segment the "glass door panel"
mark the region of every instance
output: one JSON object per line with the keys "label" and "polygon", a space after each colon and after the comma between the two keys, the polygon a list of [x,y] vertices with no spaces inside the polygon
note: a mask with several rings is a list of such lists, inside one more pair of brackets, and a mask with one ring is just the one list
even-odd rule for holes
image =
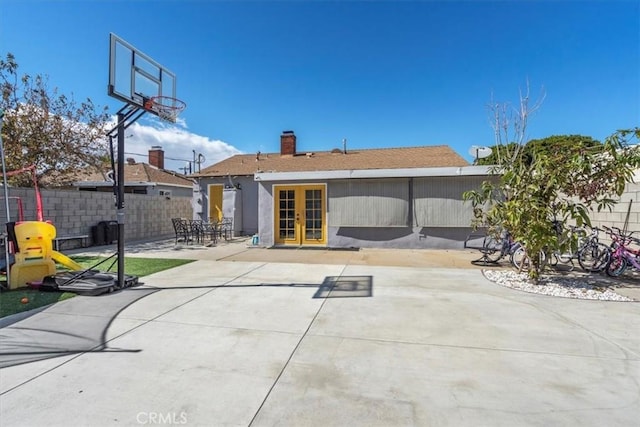
{"label": "glass door panel", "polygon": [[308,243],[319,243],[324,242],[324,223],[323,219],[324,215],[323,198],[323,193],[322,189],[305,189],[304,192],[305,217],[304,228],[303,244]]}
{"label": "glass door panel", "polygon": [[276,241],[282,243],[296,243],[299,239],[297,234],[296,217],[296,212],[295,189],[281,189],[277,191],[278,205],[278,210],[275,215],[278,219]]}

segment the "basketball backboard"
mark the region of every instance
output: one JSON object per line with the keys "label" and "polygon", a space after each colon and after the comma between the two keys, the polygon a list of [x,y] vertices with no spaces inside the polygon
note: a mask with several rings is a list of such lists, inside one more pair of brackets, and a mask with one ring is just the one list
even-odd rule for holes
{"label": "basketball backboard", "polygon": [[175,122],[175,117],[166,117],[149,102],[152,98],[160,97],[164,100],[179,102],[176,98],[176,75],[118,36],[111,32],[110,37],[109,62],[109,75],[108,94],[128,104],[160,116],[164,119]]}

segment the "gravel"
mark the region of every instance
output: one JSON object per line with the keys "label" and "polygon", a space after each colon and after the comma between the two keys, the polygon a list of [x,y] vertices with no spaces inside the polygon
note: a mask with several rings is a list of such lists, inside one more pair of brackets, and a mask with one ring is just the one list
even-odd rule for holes
{"label": "gravel", "polygon": [[527,273],[520,273],[512,271],[483,270],[484,276],[489,280],[501,286],[532,293],[568,298],[613,301],[633,301],[635,300],[619,294],[609,287],[604,285],[596,279],[569,277],[542,277],[537,285],[529,280]]}

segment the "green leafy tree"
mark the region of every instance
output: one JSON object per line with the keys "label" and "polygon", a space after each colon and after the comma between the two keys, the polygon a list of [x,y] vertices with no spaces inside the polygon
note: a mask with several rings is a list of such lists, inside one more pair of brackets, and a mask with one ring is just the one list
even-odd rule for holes
{"label": "green leafy tree", "polygon": [[[7,170],[16,170],[35,164],[39,182],[44,186],[53,186],[66,185],[73,180],[74,174],[90,166],[99,166],[108,150],[108,142],[105,137],[109,117],[106,107],[101,110],[89,99],[79,103],[71,96],[59,94],[57,88],[50,89],[48,85],[48,77],[41,75],[32,76],[27,74],[18,75],[18,65],[13,55],[9,52],[4,59],[0,59],[0,88],[1,92],[0,107],[4,112],[2,135],[5,152]],[[29,175],[17,175],[12,178],[12,184],[19,186],[33,186]]]}
{"label": "green leafy tree", "polygon": [[[529,163],[533,161],[534,156],[547,155],[553,155],[560,151],[569,151],[573,153],[577,151],[583,150],[595,147],[601,143],[589,136],[575,135],[561,135],[538,139],[530,140],[523,146],[523,161]],[[506,153],[514,152],[516,144],[515,141],[505,145],[494,145],[490,147],[492,151],[490,155],[482,159],[478,159],[477,164],[486,166],[500,164],[501,160],[505,158]]]}
{"label": "green leafy tree", "polygon": [[[475,218],[474,227],[485,226],[490,230],[505,229],[518,241],[522,242],[530,260],[529,277],[537,282],[552,251],[559,248],[560,242],[564,240],[556,231],[553,221],[574,221],[577,225],[590,224],[588,210],[595,207],[599,210],[612,207],[624,190],[627,183],[632,181],[634,172],[640,165],[640,152],[638,146],[629,144],[640,137],[640,128],[617,131],[602,143],[589,138],[573,136],[559,136],[525,142],[526,123],[531,111],[528,107],[528,96],[521,96],[515,120],[506,119],[503,106],[493,107],[496,127],[501,134],[513,126],[517,137],[514,143],[501,144],[502,140],[514,141],[514,139],[496,138],[498,149],[497,162],[491,171],[500,178],[496,181],[486,180],[479,190],[466,192],[463,197],[472,203]],[[544,252],[546,257],[537,256]]]}

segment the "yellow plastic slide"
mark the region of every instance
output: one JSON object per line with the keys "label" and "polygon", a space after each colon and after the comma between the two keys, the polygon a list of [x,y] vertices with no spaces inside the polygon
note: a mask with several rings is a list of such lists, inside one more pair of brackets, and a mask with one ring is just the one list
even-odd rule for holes
{"label": "yellow plastic slide", "polygon": [[70,258],[63,254],[57,251],[52,250],[51,258],[56,262],[72,270],[78,271],[85,269],[81,265],[77,263]]}

